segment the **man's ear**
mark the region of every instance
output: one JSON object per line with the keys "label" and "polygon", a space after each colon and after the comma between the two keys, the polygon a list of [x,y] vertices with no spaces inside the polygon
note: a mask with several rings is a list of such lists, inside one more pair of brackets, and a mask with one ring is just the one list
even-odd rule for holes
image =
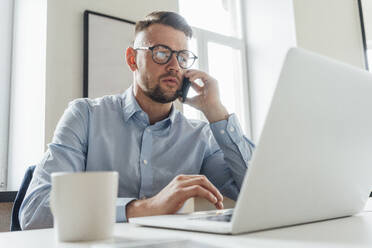
{"label": "man's ear", "polygon": [[128,47],[126,50],[126,61],[131,71],[133,71],[137,70],[136,57],[136,50],[133,49],[133,47]]}

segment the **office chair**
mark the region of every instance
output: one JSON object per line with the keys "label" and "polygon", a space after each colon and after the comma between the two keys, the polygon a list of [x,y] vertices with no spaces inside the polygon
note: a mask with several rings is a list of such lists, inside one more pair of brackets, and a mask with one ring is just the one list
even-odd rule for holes
{"label": "office chair", "polygon": [[30,166],[26,171],[22,182],[19,190],[16,196],[12,210],[11,223],[10,230],[13,231],[19,231],[23,230],[21,229],[18,216],[20,208],[26,193],[34,172],[36,166]]}

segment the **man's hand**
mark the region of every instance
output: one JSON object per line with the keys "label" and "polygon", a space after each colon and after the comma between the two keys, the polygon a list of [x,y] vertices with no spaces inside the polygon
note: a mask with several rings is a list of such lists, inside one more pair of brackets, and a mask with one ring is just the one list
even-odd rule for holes
{"label": "man's hand", "polygon": [[[203,112],[207,119],[211,123],[227,119],[229,115],[226,109],[222,104],[220,100],[217,80],[213,78],[206,73],[201,71],[192,69],[187,71],[184,75],[186,77],[192,82],[191,86],[198,94],[197,96],[190,98],[186,99],[185,103]],[[199,79],[203,82],[202,86],[198,85],[195,80]]]}
{"label": "man's hand", "polygon": [[223,197],[216,187],[203,175],[179,175],[174,178],[165,188],[156,195],[151,198],[133,201],[126,206],[126,214],[127,218],[143,216],[169,214],[173,214],[177,212],[189,198],[196,197],[201,197],[206,199],[216,206],[217,209],[223,209]]}

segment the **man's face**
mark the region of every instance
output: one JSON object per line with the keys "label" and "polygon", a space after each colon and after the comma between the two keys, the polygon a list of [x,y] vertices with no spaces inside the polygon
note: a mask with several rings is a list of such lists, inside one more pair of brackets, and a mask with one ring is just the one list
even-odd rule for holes
{"label": "man's face", "polygon": [[[151,50],[137,50],[136,62],[138,70],[135,71],[135,80],[138,85],[145,95],[152,99],[153,101],[161,103],[168,103],[178,99],[178,90],[181,88],[184,69],[180,68],[177,60],[175,54],[173,54],[169,62],[165,64],[158,64],[153,61]],[[174,50],[178,51],[187,49],[187,38],[183,32],[162,24],[153,24],[143,31],[137,34],[135,41],[134,47],[149,47],[160,44],[165,45]]]}

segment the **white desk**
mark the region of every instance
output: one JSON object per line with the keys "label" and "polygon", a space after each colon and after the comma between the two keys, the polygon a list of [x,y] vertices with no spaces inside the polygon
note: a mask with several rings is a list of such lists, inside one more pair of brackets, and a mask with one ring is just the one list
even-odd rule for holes
{"label": "white desk", "polygon": [[[172,238],[189,239],[220,247],[264,247],[307,248],[322,247],[326,248],[339,247],[372,247],[372,212],[364,212],[356,216],[314,223],[247,234],[233,236],[229,235],[220,235],[181,231],[141,227],[130,224],[116,224],[115,229],[115,238],[110,242],[121,242],[125,239],[167,239]],[[49,248],[53,247],[64,248],[70,248],[91,247],[93,244],[109,242],[109,241],[78,243],[60,243],[56,241],[55,234],[53,229],[45,229],[29,231],[0,233],[0,248],[20,248],[24,247],[35,248]],[[372,209],[369,205],[368,210]]]}

